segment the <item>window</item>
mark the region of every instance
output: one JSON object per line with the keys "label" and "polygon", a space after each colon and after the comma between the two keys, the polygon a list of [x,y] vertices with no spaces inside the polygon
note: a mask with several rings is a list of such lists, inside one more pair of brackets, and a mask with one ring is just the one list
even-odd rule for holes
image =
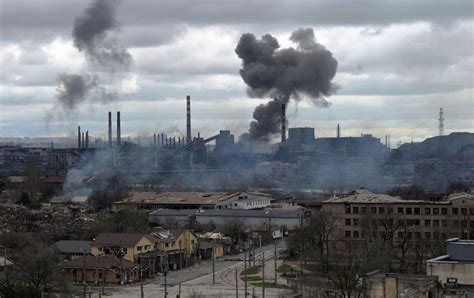
{"label": "window", "polygon": [[345,208],[345,212],[346,214],[350,214],[351,212],[351,207],[350,206],[346,206]]}
{"label": "window", "polygon": [[425,208],[424,211],[425,215],[430,215],[431,213],[431,209],[429,208]]}
{"label": "window", "polygon": [[469,209],[470,213],[469,211],[470,215],[474,215],[474,208],[471,208]]}
{"label": "window", "polygon": [[412,239],[413,237],[413,232],[408,232],[408,239]]}
{"label": "window", "polygon": [[426,226],[430,226],[431,225],[431,221],[429,220],[425,220],[424,226],[425,225]]}
{"label": "window", "polygon": [[420,213],[420,208],[414,208],[414,214],[419,215]]}
{"label": "window", "polygon": [[439,227],[440,224],[439,220],[433,220],[433,226],[435,227]]}
{"label": "window", "polygon": [[357,219],[353,219],[353,224],[354,226],[358,226],[359,224],[359,220]]}
{"label": "window", "polygon": [[403,214],[403,207],[398,207],[397,210],[398,215],[399,214]]}
{"label": "window", "polygon": [[447,208],[442,208],[441,211],[442,216],[443,215],[447,215],[448,211],[447,213]]}
{"label": "window", "polygon": [[404,235],[404,232],[398,232],[398,237],[399,239],[403,239]]}
{"label": "window", "polygon": [[167,243],[166,242],[165,247],[169,247],[169,243]]}
{"label": "window", "polygon": [[466,228],[467,226],[467,221],[465,220],[461,220],[460,223],[461,228]]}
{"label": "window", "polygon": [[435,231],[433,234],[433,238],[435,239],[439,239],[440,237],[440,233]]}
{"label": "window", "polygon": [[345,231],[345,238],[351,238],[351,232],[349,231]]}
{"label": "window", "polygon": [[470,228],[474,228],[474,221],[471,220],[470,223]]}
{"label": "window", "polygon": [[406,214],[412,214],[412,208],[406,208]]}
{"label": "window", "polygon": [[393,214],[393,208],[391,207],[387,207],[387,213],[389,214]]}
{"label": "window", "polygon": [[359,212],[359,208],[357,207],[353,207],[353,212],[354,214],[358,214]]}
{"label": "window", "polygon": [[375,207],[371,207],[370,210],[371,214],[376,214],[377,208]]}
{"label": "window", "polygon": [[194,244],[195,242],[195,240],[193,238],[191,241],[191,244]]}
{"label": "window", "polygon": [[421,232],[415,232],[415,239],[421,239]]}
{"label": "window", "polygon": [[142,250],[142,246],[137,246],[137,251],[141,251]]}
{"label": "window", "polygon": [[443,227],[447,227],[447,221],[445,220],[441,220],[441,226]]}
{"label": "window", "polygon": [[452,208],[452,214],[454,215],[458,215],[459,213],[458,208]]}
{"label": "window", "polygon": [[439,208],[433,208],[433,215],[439,215]]}
{"label": "window", "polygon": [[359,238],[359,231],[353,231],[353,238]]}
{"label": "window", "polygon": [[458,220],[454,220],[453,222],[453,226],[455,227],[459,227],[459,221]]}
{"label": "window", "polygon": [[383,207],[379,207],[378,210],[379,214],[385,214],[385,208]]}
{"label": "window", "polygon": [[420,220],[419,219],[415,219],[414,221],[413,219],[413,224],[417,226],[421,225],[420,224]]}
{"label": "window", "polygon": [[467,209],[465,208],[461,208],[461,215],[467,215]]}
{"label": "window", "polygon": [[350,226],[351,224],[351,219],[345,219],[345,224],[346,226]]}
{"label": "window", "polygon": [[429,232],[425,232],[425,239],[431,239],[431,233]]}
{"label": "window", "polygon": [[363,214],[367,213],[367,208],[365,207],[361,207],[361,213]]}

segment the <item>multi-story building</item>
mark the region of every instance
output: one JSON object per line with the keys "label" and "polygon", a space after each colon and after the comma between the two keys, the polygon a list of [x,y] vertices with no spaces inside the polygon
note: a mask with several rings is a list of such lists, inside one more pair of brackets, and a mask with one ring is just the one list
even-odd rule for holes
{"label": "multi-story building", "polygon": [[474,196],[463,193],[451,195],[443,200],[437,201],[407,200],[382,194],[376,194],[364,189],[359,189],[346,196],[332,198],[322,202],[322,210],[333,218],[338,233],[334,233],[333,240],[341,240],[352,243],[361,243],[368,240],[378,240],[410,243],[429,252],[435,253],[433,245],[437,245],[449,237],[461,237],[465,239],[474,239]]}

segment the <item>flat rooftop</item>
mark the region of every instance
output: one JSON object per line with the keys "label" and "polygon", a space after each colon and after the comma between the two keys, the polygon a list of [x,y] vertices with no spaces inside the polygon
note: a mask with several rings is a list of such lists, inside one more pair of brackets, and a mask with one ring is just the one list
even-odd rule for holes
{"label": "flat rooftop", "polygon": [[167,204],[174,205],[178,204],[187,205],[214,205],[234,199],[238,199],[240,192],[160,192],[162,193],[154,192],[135,192],[131,194],[131,196],[114,204]]}

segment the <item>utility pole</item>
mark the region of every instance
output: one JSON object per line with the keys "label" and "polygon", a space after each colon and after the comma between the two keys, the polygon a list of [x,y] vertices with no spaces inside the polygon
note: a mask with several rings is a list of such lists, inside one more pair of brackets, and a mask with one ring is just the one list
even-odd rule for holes
{"label": "utility pole", "polygon": [[274,268],[275,266],[274,271],[274,283],[276,286],[277,282],[277,244],[275,240],[274,245]]}
{"label": "utility pole", "polygon": [[262,298],[265,298],[265,255],[263,251],[262,254]]}
{"label": "utility pole", "polygon": [[248,290],[247,283],[247,253],[248,252],[244,251],[244,286],[245,284],[244,289],[244,297],[247,297],[247,288]]}
{"label": "utility pole", "polygon": [[300,244],[300,274],[303,275],[303,244]]}
{"label": "utility pole", "polygon": [[214,248],[214,244],[213,242],[212,251],[212,276],[213,284],[215,284],[215,256],[214,252],[215,246]]}
{"label": "utility pole", "polygon": [[235,269],[235,273],[236,289],[236,298],[238,298],[238,269]]}
{"label": "utility pole", "polygon": [[141,294],[141,298],[144,298],[143,280],[143,270],[144,269],[140,268],[140,286]]}

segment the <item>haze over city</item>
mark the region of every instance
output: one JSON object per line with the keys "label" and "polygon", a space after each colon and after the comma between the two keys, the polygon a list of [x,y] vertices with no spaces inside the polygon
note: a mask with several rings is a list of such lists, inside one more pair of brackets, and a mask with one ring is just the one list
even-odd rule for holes
{"label": "haze over city", "polygon": [[132,61],[129,70],[111,79],[111,75],[101,77],[101,81],[113,94],[113,98],[96,94],[81,104],[74,113],[48,115],[57,100],[58,74],[90,72],[93,68],[85,56],[75,45],[72,33],[74,20],[89,4],[83,1],[2,1],[0,14],[1,24],[0,54],[1,60],[0,137],[27,136],[73,136],[76,124],[84,122],[97,137],[106,137],[104,116],[108,110],[122,110],[126,136],[149,136],[156,130],[172,133],[184,129],[184,95],[193,95],[193,131],[212,136],[219,128],[232,130],[237,136],[246,131],[256,105],[267,102],[270,98],[249,98],[239,72],[241,61],[234,51],[241,34],[251,32],[258,38],[267,33],[276,37],[282,48],[297,46],[289,38],[295,29],[311,27],[314,31],[315,40],[330,51],[339,63],[334,81],[339,87],[336,93],[326,99],[331,103],[327,108],[315,107],[307,98],[296,104],[293,100],[288,107],[289,127],[307,126],[316,127],[316,136],[334,136],[337,123],[341,125],[343,136],[354,136],[368,132],[380,137],[390,132],[393,146],[398,142],[418,141],[436,135],[438,110],[444,107],[447,133],[454,131],[473,131],[474,108],[473,101],[472,1],[460,1],[455,5],[425,1],[400,1],[347,3],[342,1],[278,1],[251,1],[240,3],[221,1],[206,1],[196,4],[185,1],[158,2],[154,1],[129,2],[123,1],[116,6],[116,25],[106,34],[131,55]]}

